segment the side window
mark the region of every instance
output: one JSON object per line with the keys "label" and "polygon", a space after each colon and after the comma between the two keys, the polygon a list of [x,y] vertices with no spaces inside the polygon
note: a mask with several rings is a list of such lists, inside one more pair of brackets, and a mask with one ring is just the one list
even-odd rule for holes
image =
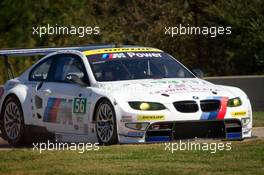
{"label": "side window", "polygon": [[67,82],[66,76],[70,73],[74,73],[76,74],[80,76],[78,77],[83,77],[83,81],[87,81],[86,73],[85,73],[83,64],[82,64],[80,59],[78,59],[78,56],[68,54],[68,55],[60,55],[56,63],[56,68],[53,75],[53,81],[62,82]]}
{"label": "side window", "polygon": [[47,80],[48,76],[48,73],[50,69],[52,61],[52,59],[48,59],[48,60],[40,64],[36,67],[33,70],[30,74],[30,81],[43,81]]}

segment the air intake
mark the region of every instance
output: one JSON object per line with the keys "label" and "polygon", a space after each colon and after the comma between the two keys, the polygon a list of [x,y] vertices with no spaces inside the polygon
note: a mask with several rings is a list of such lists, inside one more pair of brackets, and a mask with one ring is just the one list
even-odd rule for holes
{"label": "air intake", "polygon": [[185,113],[190,113],[197,112],[198,110],[198,106],[196,102],[194,101],[177,101],[179,102],[174,102],[173,104],[177,111]]}
{"label": "air intake", "polygon": [[220,108],[220,101],[218,100],[201,100],[200,102],[201,110],[204,112],[209,112],[218,111]]}

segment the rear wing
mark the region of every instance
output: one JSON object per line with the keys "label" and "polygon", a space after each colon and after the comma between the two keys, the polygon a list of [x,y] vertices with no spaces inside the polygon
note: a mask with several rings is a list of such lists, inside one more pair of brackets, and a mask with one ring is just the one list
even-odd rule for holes
{"label": "rear wing", "polygon": [[96,49],[105,48],[113,48],[117,46],[115,45],[85,45],[83,46],[64,47],[51,47],[43,48],[25,49],[12,49],[0,50],[0,57],[3,57],[4,59],[4,64],[6,68],[8,79],[10,79],[14,78],[14,75],[11,66],[9,62],[9,57],[35,56],[42,55],[47,55],[54,52],[60,51],[71,50],[84,51]]}

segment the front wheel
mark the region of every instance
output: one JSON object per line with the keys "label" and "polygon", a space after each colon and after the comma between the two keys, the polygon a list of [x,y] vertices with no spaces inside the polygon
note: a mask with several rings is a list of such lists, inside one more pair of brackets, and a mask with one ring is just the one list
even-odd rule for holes
{"label": "front wheel", "polygon": [[23,113],[19,100],[15,97],[11,96],[13,97],[9,97],[4,105],[3,114],[2,129],[4,137],[9,143],[10,145],[15,146],[22,146],[20,145],[24,144],[24,136],[25,132],[24,119]]}
{"label": "front wheel", "polygon": [[111,103],[107,100],[102,100],[99,104],[97,109],[96,110],[96,129],[97,137],[100,143],[100,144],[109,145],[116,144],[118,140],[117,135],[116,118],[114,109]]}

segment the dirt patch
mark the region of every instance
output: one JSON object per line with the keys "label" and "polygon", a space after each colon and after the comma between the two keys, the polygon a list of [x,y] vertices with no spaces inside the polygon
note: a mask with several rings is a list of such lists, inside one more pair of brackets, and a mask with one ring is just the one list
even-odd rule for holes
{"label": "dirt patch", "polygon": [[258,138],[264,139],[264,127],[254,127],[253,130],[252,135],[257,137]]}

